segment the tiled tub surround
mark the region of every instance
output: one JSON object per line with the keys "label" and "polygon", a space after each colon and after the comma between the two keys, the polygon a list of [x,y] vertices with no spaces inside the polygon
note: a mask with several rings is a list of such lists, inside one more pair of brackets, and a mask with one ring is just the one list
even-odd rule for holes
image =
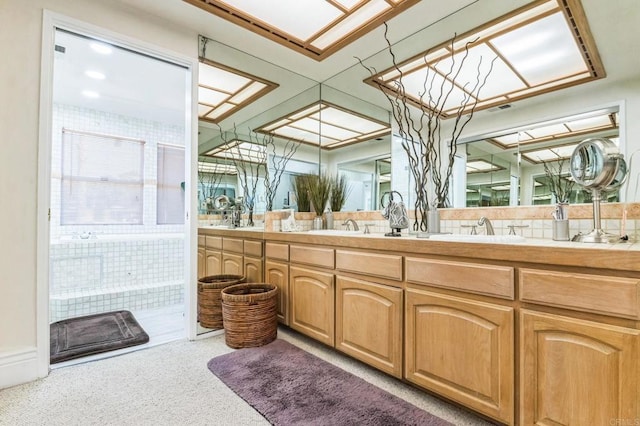
{"label": "tiled tub surround", "polygon": [[[440,209],[441,232],[468,234],[471,230],[467,225],[477,225],[478,219],[483,216],[490,219],[496,235],[508,235],[510,225],[526,226],[515,230],[516,234],[529,238],[552,239],[552,216],[553,206],[539,206],[498,207],[454,209]],[[640,203],[610,203],[601,205],[602,229],[613,234],[621,234],[623,210],[627,210],[625,232],[632,240],[640,240]],[[371,224],[370,231],[374,233],[390,232],[388,221],[384,220],[379,211],[360,211],[356,212],[334,212],[334,229],[344,229],[342,223],[348,218],[354,218],[363,230],[365,224]],[[569,205],[569,215],[570,235],[574,237],[578,232],[587,233],[593,229],[592,204]],[[281,228],[281,220],[289,216],[289,210],[268,212],[265,218],[265,232],[279,232]],[[294,213],[300,231],[310,230],[315,213]],[[483,225],[476,228],[478,234],[486,233]],[[402,230],[403,235],[412,231]]]}
{"label": "tiled tub surround", "polygon": [[50,249],[50,318],[52,322],[71,317],[120,309],[147,309],[184,303],[184,233],[171,233],[169,234],[105,234],[86,239],[67,237],[52,242]]}

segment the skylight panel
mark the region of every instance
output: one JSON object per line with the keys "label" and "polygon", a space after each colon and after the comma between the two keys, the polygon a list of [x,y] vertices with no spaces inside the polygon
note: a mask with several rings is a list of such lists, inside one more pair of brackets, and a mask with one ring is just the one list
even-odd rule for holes
{"label": "skylight panel", "polygon": [[337,24],[323,35],[312,42],[312,45],[321,49],[325,49],[329,46],[337,42],[356,29],[362,26],[366,23],[390,8],[390,5],[383,0],[373,0],[352,14],[347,16],[344,20]]}
{"label": "skylight panel", "polygon": [[236,71],[228,67],[220,65],[206,59],[201,58],[199,66],[198,109],[198,115],[200,119],[217,123],[245,106],[250,102],[264,95],[279,85],[263,80],[240,71]]}
{"label": "skylight panel", "polygon": [[203,87],[198,87],[198,97],[199,103],[208,105],[213,106],[217,106],[222,102],[226,100],[230,95],[226,93],[222,93],[218,91]]}
{"label": "skylight panel", "polygon": [[[332,21],[341,15],[340,10],[325,0],[278,0],[276,5],[271,1],[241,0],[228,0],[215,2],[224,4],[239,12],[255,21],[259,21],[303,41],[320,31],[327,23]],[[300,19],[303,15],[306,19]]]}
{"label": "skylight panel", "polygon": [[550,137],[554,135],[564,134],[569,132],[569,129],[563,124],[559,123],[546,126],[537,127],[532,129],[527,129],[526,133],[530,135],[535,139],[538,139],[546,137]]}
{"label": "skylight panel", "polygon": [[275,1],[255,0],[184,0],[184,1],[250,30],[265,37],[317,60],[321,60],[375,28],[384,21],[388,20],[417,3],[419,0],[282,0]]}
{"label": "skylight panel", "polygon": [[613,127],[610,117],[607,115],[602,115],[578,120],[574,120],[566,123],[567,127],[572,131],[577,131],[590,129],[602,127]]}
{"label": "skylight panel", "polygon": [[[430,96],[421,96],[425,91],[424,79],[430,67],[439,71],[442,76],[449,75],[451,66],[451,53],[444,55],[441,59],[430,56],[426,64],[421,56],[428,52],[451,48],[451,40],[426,50],[423,54],[416,55],[364,80],[375,87],[382,87],[390,93],[399,92],[397,67],[403,71],[402,83],[409,101],[419,108],[426,108],[437,111],[447,117],[458,110],[465,95],[459,90],[469,82],[475,82],[479,61],[483,57],[481,76],[483,80],[492,59],[498,56],[492,71],[481,90],[475,110],[480,110],[604,77],[605,73],[579,2],[551,0],[544,2],[535,2],[462,35],[454,41],[455,66],[449,77],[454,78],[465,51],[466,42],[474,41],[467,46],[469,55],[455,82],[456,87],[450,96],[449,102],[434,104],[433,99],[439,97],[443,77],[430,75],[426,85]],[[473,99],[464,112],[469,113],[473,108]],[[444,83],[446,92],[452,87],[450,83]]]}
{"label": "skylight panel", "polygon": [[266,86],[265,84],[257,82],[253,82],[245,88],[234,95],[229,101],[237,104],[244,102],[264,89]]}
{"label": "skylight panel", "polygon": [[478,159],[480,160],[471,160],[466,163],[466,169],[467,173],[474,173],[494,171],[501,170],[504,168],[488,161]]}
{"label": "skylight panel", "polygon": [[220,89],[224,88],[229,93],[236,92],[250,83],[249,79],[241,75],[233,73],[217,67],[200,62],[199,67],[199,84],[213,88]]}
{"label": "skylight panel", "polygon": [[453,68],[452,65],[452,59],[449,55],[434,66],[443,74],[449,74],[450,78],[454,78],[459,71],[456,82],[459,87],[467,86],[468,91],[472,90],[475,85],[479,70],[481,79],[483,76],[490,75],[480,94],[482,99],[490,98],[502,95],[506,92],[510,92],[525,88],[526,86],[513,70],[502,59],[497,57],[496,53],[486,44],[482,43],[469,49],[467,58],[462,62],[465,55],[464,50],[453,56]]}
{"label": "skylight panel", "polygon": [[319,102],[295,112],[289,116],[281,118],[272,123],[268,123],[255,130],[257,132],[277,135],[286,138],[300,141],[305,143],[317,145],[330,149],[341,145],[362,142],[377,137],[390,131],[390,125],[382,122],[325,102]]}
{"label": "skylight panel", "polygon": [[557,13],[493,39],[492,43],[503,56],[525,79],[532,86],[544,83],[557,77],[577,74],[587,71],[587,67],[575,42],[562,12]]}

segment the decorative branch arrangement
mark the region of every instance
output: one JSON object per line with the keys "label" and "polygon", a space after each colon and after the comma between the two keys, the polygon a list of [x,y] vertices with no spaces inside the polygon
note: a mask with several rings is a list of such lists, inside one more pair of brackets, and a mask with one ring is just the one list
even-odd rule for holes
{"label": "decorative branch arrangement", "polygon": [[569,174],[568,170],[563,173],[564,164],[566,159],[563,158],[554,162],[557,163],[557,167],[553,166],[553,162],[543,162],[545,174],[549,181],[551,191],[555,198],[557,203],[568,203],[575,183],[575,181],[567,178],[565,175]]}
{"label": "decorative branch arrangement", "polygon": [[[430,208],[449,207],[449,190],[457,146],[457,141],[465,127],[471,120],[478,102],[480,92],[486,83],[497,57],[492,60],[486,74],[482,76],[482,57],[477,67],[474,81],[462,83],[458,81],[469,56],[469,49],[476,40],[468,42],[459,52],[454,48],[456,37],[452,38],[447,59],[450,65],[445,74],[439,74],[442,78],[440,83],[436,83],[435,72],[428,66],[421,90],[417,95],[418,102],[408,93],[403,82],[405,75],[397,62],[388,35],[388,26],[385,22],[385,38],[394,69],[399,75],[395,81],[393,90],[383,84],[377,77],[377,69],[367,66],[358,58],[359,63],[371,74],[371,80],[386,97],[391,107],[393,117],[398,127],[397,130],[402,140],[402,147],[406,154],[414,182],[415,202],[415,217],[413,227],[413,231],[427,231],[427,212]],[[443,112],[450,99],[455,88],[461,89],[464,94],[454,114],[450,132],[446,135],[443,134],[443,122],[447,116]],[[427,57],[432,52],[428,51],[423,56],[424,64],[428,65]],[[429,203],[429,196],[433,197],[433,202]]]}
{"label": "decorative branch arrangement", "polygon": [[247,226],[254,226],[253,216],[255,205],[257,189],[261,169],[266,169],[266,150],[259,145],[253,144],[249,144],[248,152],[243,152],[239,149],[241,140],[234,125],[233,132],[234,138],[228,140],[225,133],[218,124],[222,140],[230,154],[229,158],[237,170],[239,183],[243,191],[243,204],[248,213]]}
{"label": "decorative branch arrangement", "polygon": [[265,147],[266,162],[264,180],[266,196],[266,211],[273,211],[273,204],[277,190],[280,185],[283,174],[289,161],[296,153],[301,144],[301,141],[287,140],[281,148],[281,154],[277,153],[276,143],[272,134],[259,134],[255,132],[250,132],[252,143],[254,139],[257,144]]}

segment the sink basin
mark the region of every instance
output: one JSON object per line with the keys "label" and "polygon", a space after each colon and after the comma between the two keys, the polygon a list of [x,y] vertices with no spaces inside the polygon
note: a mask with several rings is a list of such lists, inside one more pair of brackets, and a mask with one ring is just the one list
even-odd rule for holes
{"label": "sink basin", "polygon": [[345,236],[349,236],[361,234],[364,232],[359,230],[358,231],[348,230],[341,230],[328,229],[324,230],[311,230],[306,232],[310,234],[321,235],[330,235]]}
{"label": "sink basin", "polygon": [[506,243],[510,244],[527,242],[524,237],[516,235],[482,235],[460,234],[436,234],[429,236],[429,240],[442,241],[467,242],[490,243]]}

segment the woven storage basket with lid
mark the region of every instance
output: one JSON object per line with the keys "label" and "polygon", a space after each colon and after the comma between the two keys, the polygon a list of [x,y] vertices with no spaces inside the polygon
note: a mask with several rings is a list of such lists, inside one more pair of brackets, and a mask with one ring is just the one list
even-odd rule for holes
{"label": "woven storage basket with lid", "polygon": [[277,318],[276,313],[277,293],[278,289],[275,285],[267,283],[247,283],[230,286],[222,290],[222,310],[225,333],[225,341],[228,346],[234,348],[256,347],[264,345],[276,339],[277,335]]}
{"label": "woven storage basket with lid", "polygon": [[246,278],[240,275],[212,275],[198,279],[198,320],[202,327],[214,329],[223,329],[223,324],[221,300],[221,291],[225,288],[234,285],[246,282]]}

